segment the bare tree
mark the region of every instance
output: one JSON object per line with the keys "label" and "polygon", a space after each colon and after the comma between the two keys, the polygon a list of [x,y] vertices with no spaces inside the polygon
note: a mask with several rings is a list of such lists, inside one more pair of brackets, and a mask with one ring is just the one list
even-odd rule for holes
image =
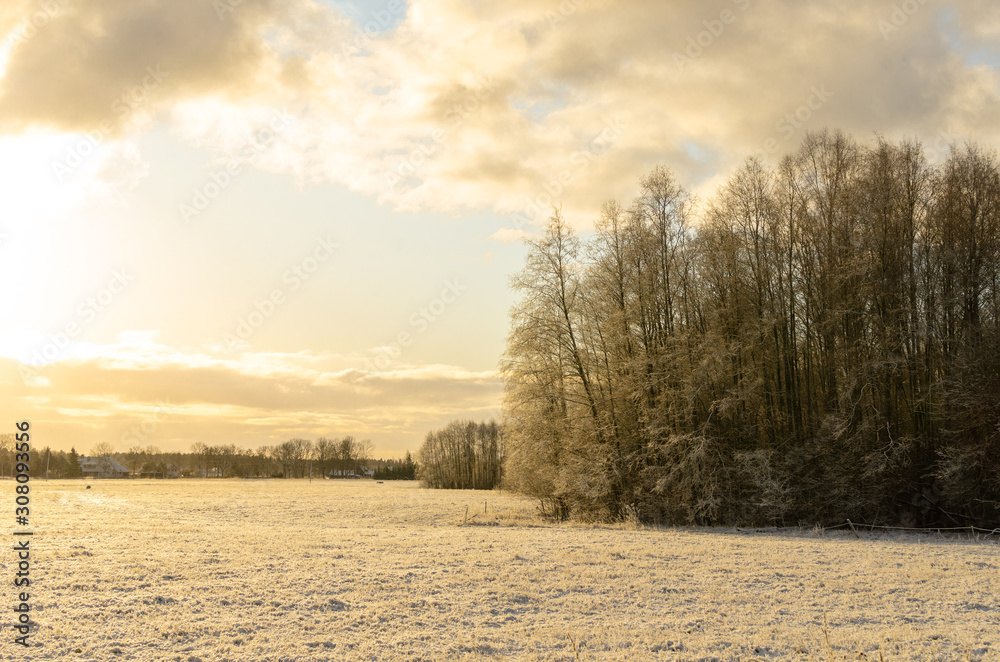
{"label": "bare tree", "polygon": [[0,436],[0,475],[13,475],[13,470],[16,463],[13,462],[14,457],[13,453],[15,446],[15,435],[12,433],[2,433]]}
{"label": "bare tree", "polygon": [[471,421],[454,421],[441,430],[428,433],[419,453],[419,477],[428,487],[448,489],[492,489],[501,483],[503,456],[502,431],[496,422],[478,423]]}
{"label": "bare tree", "polygon": [[102,474],[113,474],[115,465],[115,450],[114,445],[109,442],[101,442],[92,447],[91,456],[95,458],[98,470]]}
{"label": "bare tree", "polygon": [[[899,518],[930,522],[996,521],[1000,496],[999,436],[998,386],[983,356],[993,356],[1000,322],[1000,161],[974,145],[958,150],[939,168],[928,167],[917,142],[859,144],[841,132],[808,133],[798,150],[772,168],[751,158],[734,174],[693,224],[691,199],[668,170],[659,167],[641,181],[633,204],[605,203],[593,237],[583,247],[556,210],[542,239],[529,242],[525,267],[511,282],[518,295],[502,368],[505,379],[506,479],[509,485],[540,499],[550,514],[668,521],[725,522]],[[427,437],[424,472],[450,462],[449,474],[464,478],[463,442],[452,432]]]}

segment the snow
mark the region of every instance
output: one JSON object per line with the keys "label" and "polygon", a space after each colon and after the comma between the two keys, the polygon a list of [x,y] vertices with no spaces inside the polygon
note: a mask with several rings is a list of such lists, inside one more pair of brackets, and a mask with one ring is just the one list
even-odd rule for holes
{"label": "snow", "polygon": [[[1000,660],[1000,547],[995,538],[975,540],[914,535],[802,531],[751,533],[720,529],[663,529],[547,523],[536,517],[535,503],[506,493],[426,490],[411,482],[242,480],[88,481],[32,481],[33,551],[31,601],[38,626],[28,651],[14,645],[10,627],[1,629],[0,659],[57,660],[243,661],[250,660],[842,660]],[[10,551],[0,559],[5,602],[10,603],[14,565]]]}

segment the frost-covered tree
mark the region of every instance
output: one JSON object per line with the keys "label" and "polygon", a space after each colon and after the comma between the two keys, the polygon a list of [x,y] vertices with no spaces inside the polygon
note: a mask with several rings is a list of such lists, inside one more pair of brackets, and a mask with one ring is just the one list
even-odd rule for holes
{"label": "frost-covered tree", "polygon": [[695,215],[690,197],[667,169],[659,167],[642,180],[632,204],[606,203],[586,243],[580,241],[556,210],[543,237],[529,241],[525,267],[511,282],[517,298],[503,363],[508,485],[540,499],[552,515],[659,521],[772,523],[853,519],[955,524],[1000,522],[1000,387],[993,364],[1000,336],[1000,165],[996,156],[974,146],[956,149],[943,165],[930,167],[916,141],[860,143],[840,132],[808,133],[798,150],[773,166],[750,158]]}

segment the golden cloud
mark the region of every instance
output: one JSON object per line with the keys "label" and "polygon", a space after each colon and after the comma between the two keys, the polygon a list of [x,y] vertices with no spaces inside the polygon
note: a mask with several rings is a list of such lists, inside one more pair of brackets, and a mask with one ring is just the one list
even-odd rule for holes
{"label": "golden cloud", "polygon": [[[400,25],[383,32],[366,31],[324,5],[309,1],[244,0],[220,17],[213,3],[191,0],[120,3],[107,0],[77,0],[14,49],[0,89],[0,122],[8,127],[46,124],[72,130],[93,130],[122,110],[122,98],[160,74],[164,82],[149,93],[158,109],[177,109],[194,100],[211,98],[214,103],[172,115],[183,135],[200,146],[233,149],[228,123],[260,114],[261,105],[290,110],[298,120],[255,165],[266,170],[294,173],[302,182],[338,182],[402,208],[450,210],[487,208],[536,220],[551,204],[566,201],[570,209],[594,210],[606,198],[628,196],[639,176],[656,162],[666,162],[694,185],[735,167],[748,153],[791,150],[806,130],[835,126],[859,135],[916,136],[935,141],[942,132],[996,143],[999,87],[996,69],[968,59],[955,44],[972,44],[1000,21],[991,3],[848,3],[836,7],[783,0],[730,0],[707,5],[696,0],[666,3],[567,0],[549,3],[412,0]],[[9,26],[16,11],[8,10],[0,18]],[[20,3],[25,18],[34,6]]]}

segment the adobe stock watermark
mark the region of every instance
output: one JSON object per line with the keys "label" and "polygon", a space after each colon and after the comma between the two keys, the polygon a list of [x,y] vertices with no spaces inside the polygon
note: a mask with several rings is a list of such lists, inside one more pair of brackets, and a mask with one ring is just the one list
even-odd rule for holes
{"label": "adobe stock watermark", "polygon": [[397,18],[405,14],[406,10],[406,3],[402,0],[389,0],[385,7],[371,12],[371,18],[363,25],[355,25],[353,33],[353,41],[343,41],[340,46],[340,52],[336,57],[339,65],[343,65],[346,60],[356,55],[367,51],[374,42],[374,36],[390,27]]}
{"label": "adobe stock watermark", "polygon": [[[723,34],[727,27],[735,23],[739,15],[731,9],[722,9],[717,17],[701,22],[705,29],[688,38],[683,52],[674,52],[672,56],[679,72],[683,70],[696,59],[702,56]],[[751,6],[751,0],[731,0],[740,13],[744,12]]]}
{"label": "adobe stock watermark", "polygon": [[940,130],[935,135],[933,141],[924,147],[924,157],[928,165],[933,166],[943,163],[951,154],[959,139],[951,130]]}
{"label": "adobe stock watermark", "polygon": [[775,124],[776,131],[787,140],[791,139],[799,129],[811,120],[815,113],[821,109],[833,95],[825,85],[813,86],[806,101],[792,112],[788,113]]}
{"label": "adobe stock watermark", "polygon": [[213,7],[220,21],[225,19],[235,11],[240,6],[244,4],[245,0],[213,0]]}
{"label": "adobe stock watermark", "polygon": [[8,42],[12,47],[35,37],[41,29],[48,25],[52,20],[60,15],[65,7],[70,4],[72,0],[42,0],[39,4],[40,9],[34,12],[27,18],[23,20],[8,38]]}
{"label": "adobe stock watermark", "polygon": [[339,245],[329,237],[317,238],[313,251],[282,273],[281,280],[283,287],[274,287],[265,297],[249,302],[250,312],[238,319],[232,333],[226,333],[223,337],[223,342],[231,349],[236,349],[251,338],[254,334],[268,319],[272,318],[288,299],[288,295],[298,290],[319,271],[320,267],[331,259]]}
{"label": "adobe stock watermark", "polygon": [[213,201],[232,184],[237,177],[243,173],[246,162],[265,152],[279,135],[294,121],[294,117],[285,111],[279,111],[268,120],[266,127],[257,130],[246,138],[244,142],[236,151],[243,161],[231,160],[221,167],[211,172],[206,180],[195,187],[189,200],[179,204],[178,212],[183,223],[190,224],[192,220],[208,209]]}
{"label": "adobe stock watermark", "polygon": [[888,19],[878,19],[877,26],[884,40],[888,41],[893,34],[897,32],[908,23],[913,16],[916,15],[923,5],[927,4],[928,0],[905,0],[898,4],[894,4]]}
{"label": "adobe stock watermark", "polygon": [[386,370],[392,363],[400,357],[405,349],[413,344],[415,337],[425,332],[431,324],[440,318],[452,304],[456,302],[463,292],[467,290],[468,286],[461,283],[458,278],[448,278],[445,282],[439,296],[427,302],[415,310],[407,319],[410,330],[402,330],[388,343],[378,348],[376,355],[373,359],[365,359],[365,367],[370,372],[378,372]]}
{"label": "adobe stock watermark", "polygon": [[86,297],[75,309],[76,316],[59,330],[48,334],[46,342],[40,347],[33,349],[28,364],[21,364],[18,370],[24,385],[36,385],[42,376],[40,372],[47,365],[63,357],[72,340],[78,337],[88,325],[92,323],[114,303],[136,278],[123,267],[113,271],[106,285],[91,296]]}
{"label": "adobe stock watermark", "polygon": [[589,142],[586,149],[575,152],[568,159],[570,166],[560,171],[543,186],[544,190],[528,200],[523,212],[511,214],[510,219],[515,229],[523,230],[531,226],[534,221],[543,217],[553,205],[558,202],[560,196],[571,183],[588,169],[592,163],[608,152],[612,147],[628,129],[627,123],[621,117],[605,120],[605,128]]}
{"label": "adobe stock watermark", "polygon": [[168,400],[158,400],[155,405],[152,412],[145,416],[141,422],[133,425],[125,432],[121,435],[120,440],[125,447],[134,446],[139,445],[149,440],[156,432],[161,424],[167,417],[170,404]]}
{"label": "adobe stock watermark", "polygon": [[494,94],[497,88],[495,79],[489,76],[477,77],[476,85],[465,99],[452,105],[445,113],[447,127],[443,129],[435,129],[428,136],[429,140],[418,145],[398,161],[392,171],[384,176],[385,184],[390,193],[395,193],[396,187],[407,179],[415,178],[420,168],[438,155],[448,140],[450,132],[480,109],[485,101]]}
{"label": "adobe stock watermark", "polygon": [[105,140],[127,121],[130,116],[150,101],[150,95],[171,75],[161,69],[160,65],[150,65],[145,68],[145,74],[139,83],[127,89],[111,103],[110,110],[116,117],[103,120],[95,131],[86,134],[78,141],[68,147],[62,160],[53,161],[52,168],[57,182],[61,183],[89,158]]}
{"label": "adobe stock watermark", "polygon": [[[794,111],[787,113],[774,124],[775,131],[783,138],[786,143],[796,135],[834,95],[824,84],[810,88],[810,93],[803,104],[797,107]],[[777,139],[772,137],[765,140],[760,151],[755,152],[755,156],[773,155],[781,150],[782,146]]]}
{"label": "adobe stock watermark", "polygon": [[554,28],[565,22],[583,6],[586,4],[586,0],[563,0],[555,10],[550,9],[545,11],[545,19],[549,28]]}

